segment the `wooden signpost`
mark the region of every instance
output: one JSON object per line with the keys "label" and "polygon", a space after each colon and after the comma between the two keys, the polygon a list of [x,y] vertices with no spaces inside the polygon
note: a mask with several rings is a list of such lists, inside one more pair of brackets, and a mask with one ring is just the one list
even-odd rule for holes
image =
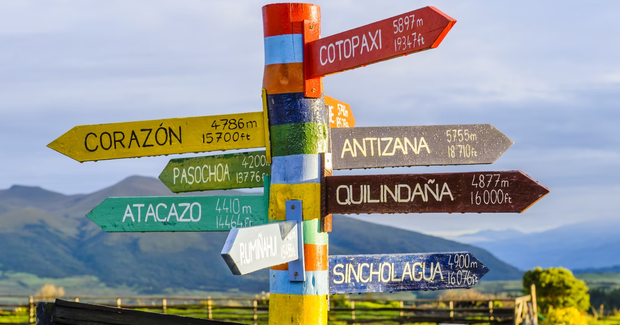
{"label": "wooden signpost", "polygon": [[299,247],[298,240],[299,226],[297,222],[293,221],[287,221],[245,228],[235,228],[230,231],[221,253],[222,256],[231,270],[236,275],[242,275],[273,266],[297,260]]}
{"label": "wooden signpost", "polygon": [[328,233],[331,229],[331,214],[465,212],[522,212],[548,193],[548,189],[519,171],[384,175],[332,176],[332,169],[345,169],[432,165],[490,164],[514,143],[490,124],[356,128],[350,105],[323,95],[322,76],[437,47],[457,21],[433,7],[426,7],[320,39],[320,7],[311,4],[283,3],[263,6],[263,24],[265,51],[265,69],[262,94],[263,112],[77,126],[47,146],[81,162],[86,161],[265,147],[265,151],[171,160],[159,177],[174,193],[260,186],[264,176],[264,195],[144,197],[108,198],[88,214],[89,218],[107,232],[207,231],[231,231],[221,254],[234,274],[245,274],[270,267],[269,324],[327,324],[328,294],[471,288],[489,269],[469,252],[413,254],[328,256]]}
{"label": "wooden signpost", "polygon": [[260,225],[267,223],[267,204],[265,195],[232,195],[228,196],[182,196],[160,197],[116,197],[107,199],[87,214],[87,217],[107,232],[168,232],[191,231],[228,231],[232,229]]}
{"label": "wooden signpost", "polygon": [[332,176],[326,178],[327,188],[327,213],[345,214],[374,213],[434,213],[438,212],[459,213],[522,212],[548,193],[548,189],[520,171],[492,171],[486,172],[449,173],[393,175],[374,175]]}
{"label": "wooden signpost", "polygon": [[447,253],[395,254],[367,255],[337,255],[329,257],[329,290],[331,294],[381,292],[425,290],[459,289],[471,288],[490,270],[469,252],[449,252]]}
{"label": "wooden signpost", "polygon": [[324,97],[325,105],[329,112],[329,120],[331,128],[351,128],[355,126],[355,119],[349,104],[342,102],[331,97],[325,95]]}
{"label": "wooden signpost", "polygon": [[479,125],[449,125],[427,126],[383,127],[361,127],[345,129],[335,129],[331,130],[333,169],[344,169],[388,167],[443,165],[491,164],[502,155],[514,142],[490,124]]}
{"label": "wooden signpost", "polygon": [[266,151],[249,152],[221,155],[171,159],[158,178],[174,193],[224,189],[249,188],[263,187],[263,177],[271,174],[271,167],[267,160]]}
{"label": "wooden signpost", "polygon": [[417,52],[438,47],[456,21],[437,9],[429,6],[334,35],[308,43],[309,51],[308,58],[310,62],[309,77],[313,78],[327,75]]}
{"label": "wooden signpost", "polygon": [[80,162],[111,159],[128,158],[174,154],[264,147],[268,145],[266,112],[248,113],[141,121],[131,122],[76,126],[49,144],[49,147]]}

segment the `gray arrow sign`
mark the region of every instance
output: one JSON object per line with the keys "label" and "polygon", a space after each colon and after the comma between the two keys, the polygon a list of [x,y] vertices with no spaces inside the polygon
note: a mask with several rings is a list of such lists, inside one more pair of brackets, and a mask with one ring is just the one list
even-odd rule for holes
{"label": "gray arrow sign", "polygon": [[393,167],[443,165],[489,164],[498,159],[514,142],[490,124],[476,124],[471,125],[412,126],[398,127],[371,127],[337,128],[331,129],[333,169],[347,169]]}
{"label": "gray arrow sign", "polygon": [[298,224],[294,221],[288,221],[252,227],[242,228],[233,228],[230,232],[221,253],[222,256],[231,270],[236,275],[242,275],[273,266],[294,261],[298,259]]}

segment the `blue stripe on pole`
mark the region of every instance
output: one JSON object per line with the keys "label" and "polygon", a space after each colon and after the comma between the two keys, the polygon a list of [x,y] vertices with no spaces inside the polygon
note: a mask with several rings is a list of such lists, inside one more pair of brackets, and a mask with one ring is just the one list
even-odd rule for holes
{"label": "blue stripe on pole", "polygon": [[297,155],[272,157],[272,172],[271,180],[272,184],[287,184],[312,183],[320,183],[320,156],[317,154],[301,154]]}
{"label": "blue stripe on pole", "polygon": [[302,282],[291,282],[289,279],[289,271],[274,270],[270,270],[270,293],[297,295],[326,295],[329,293],[328,288],[328,271],[306,271],[305,274],[306,281]]}
{"label": "blue stripe on pole", "polygon": [[276,64],[295,63],[299,63],[303,62],[303,38],[302,34],[288,34],[286,35],[282,35],[267,37],[264,40],[265,65]]}
{"label": "blue stripe on pole", "polygon": [[279,94],[268,95],[268,101],[270,125],[279,125],[301,123],[311,123],[328,124],[328,120],[324,104],[323,98],[305,98],[303,93],[285,93]]}

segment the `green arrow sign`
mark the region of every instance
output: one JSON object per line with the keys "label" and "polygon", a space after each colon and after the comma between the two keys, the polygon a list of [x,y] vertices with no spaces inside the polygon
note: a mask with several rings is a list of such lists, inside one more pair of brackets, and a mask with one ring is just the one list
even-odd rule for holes
{"label": "green arrow sign", "polygon": [[263,186],[263,176],[271,174],[271,167],[267,162],[266,151],[258,151],[232,154],[185,158],[173,159],[169,162],[158,178],[174,193],[222,189],[253,188]]}
{"label": "green arrow sign", "polygon": [[229,231],[233,228],[249,227],[268,223],[266,195],[232,195],[230,196],[184,196],[162,197],[132,197],[110,198],[105,200],[86,216],[107,232],[163,232],[186,231]]}

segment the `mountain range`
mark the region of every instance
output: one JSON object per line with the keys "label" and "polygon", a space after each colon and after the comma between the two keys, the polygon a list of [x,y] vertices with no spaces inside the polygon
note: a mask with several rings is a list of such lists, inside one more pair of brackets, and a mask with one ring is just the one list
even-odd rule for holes
{"label": "mountain range", "polygon": [[453,238],[454,240],[483,248],[510,264],[522,270],[531,269],[539,265],[544,268],[553,267],[563,267],[573,270],[577,273],[609,273],[620,273],[620,218],[608,218],[606,219],[594,219],[590,221],[562,226],[557,228],[545,231],[525,234],[515,230],[509,230],[497,231],[487,230],[476,233]]}
{"label": "mountain range", "polygon": [[[264,270],[243,276],[233,276],[219,253],[228,235],[224,232],[133,233],[106,233],[84,216],[107,197],[134,196],[175,196],[156,178],[132,176],[112,186],[90,194],[66,195],[49,191],[38,187],[14,186],[6,190],[0,190],[0,245],[4,248],[0,258],[0,271],[24,272],[47,278],[60,278],[83,275],[93,275],[109,286],[125,286],[135,288],[143,294],[158,293],[171,288],[179,288],[210,291],[237,290],[251,292],[269,291],[268,271]],[[491,269],[483,280],[508,280],[521,278],[522,272],[498,259],[484,249],[410,231],[369,223],[343,216],[333,216],[333,231],[330,235],[330,254],[368,254],[469,251]],[[239,194],[234,191],[213,191],[208,194]]]}

